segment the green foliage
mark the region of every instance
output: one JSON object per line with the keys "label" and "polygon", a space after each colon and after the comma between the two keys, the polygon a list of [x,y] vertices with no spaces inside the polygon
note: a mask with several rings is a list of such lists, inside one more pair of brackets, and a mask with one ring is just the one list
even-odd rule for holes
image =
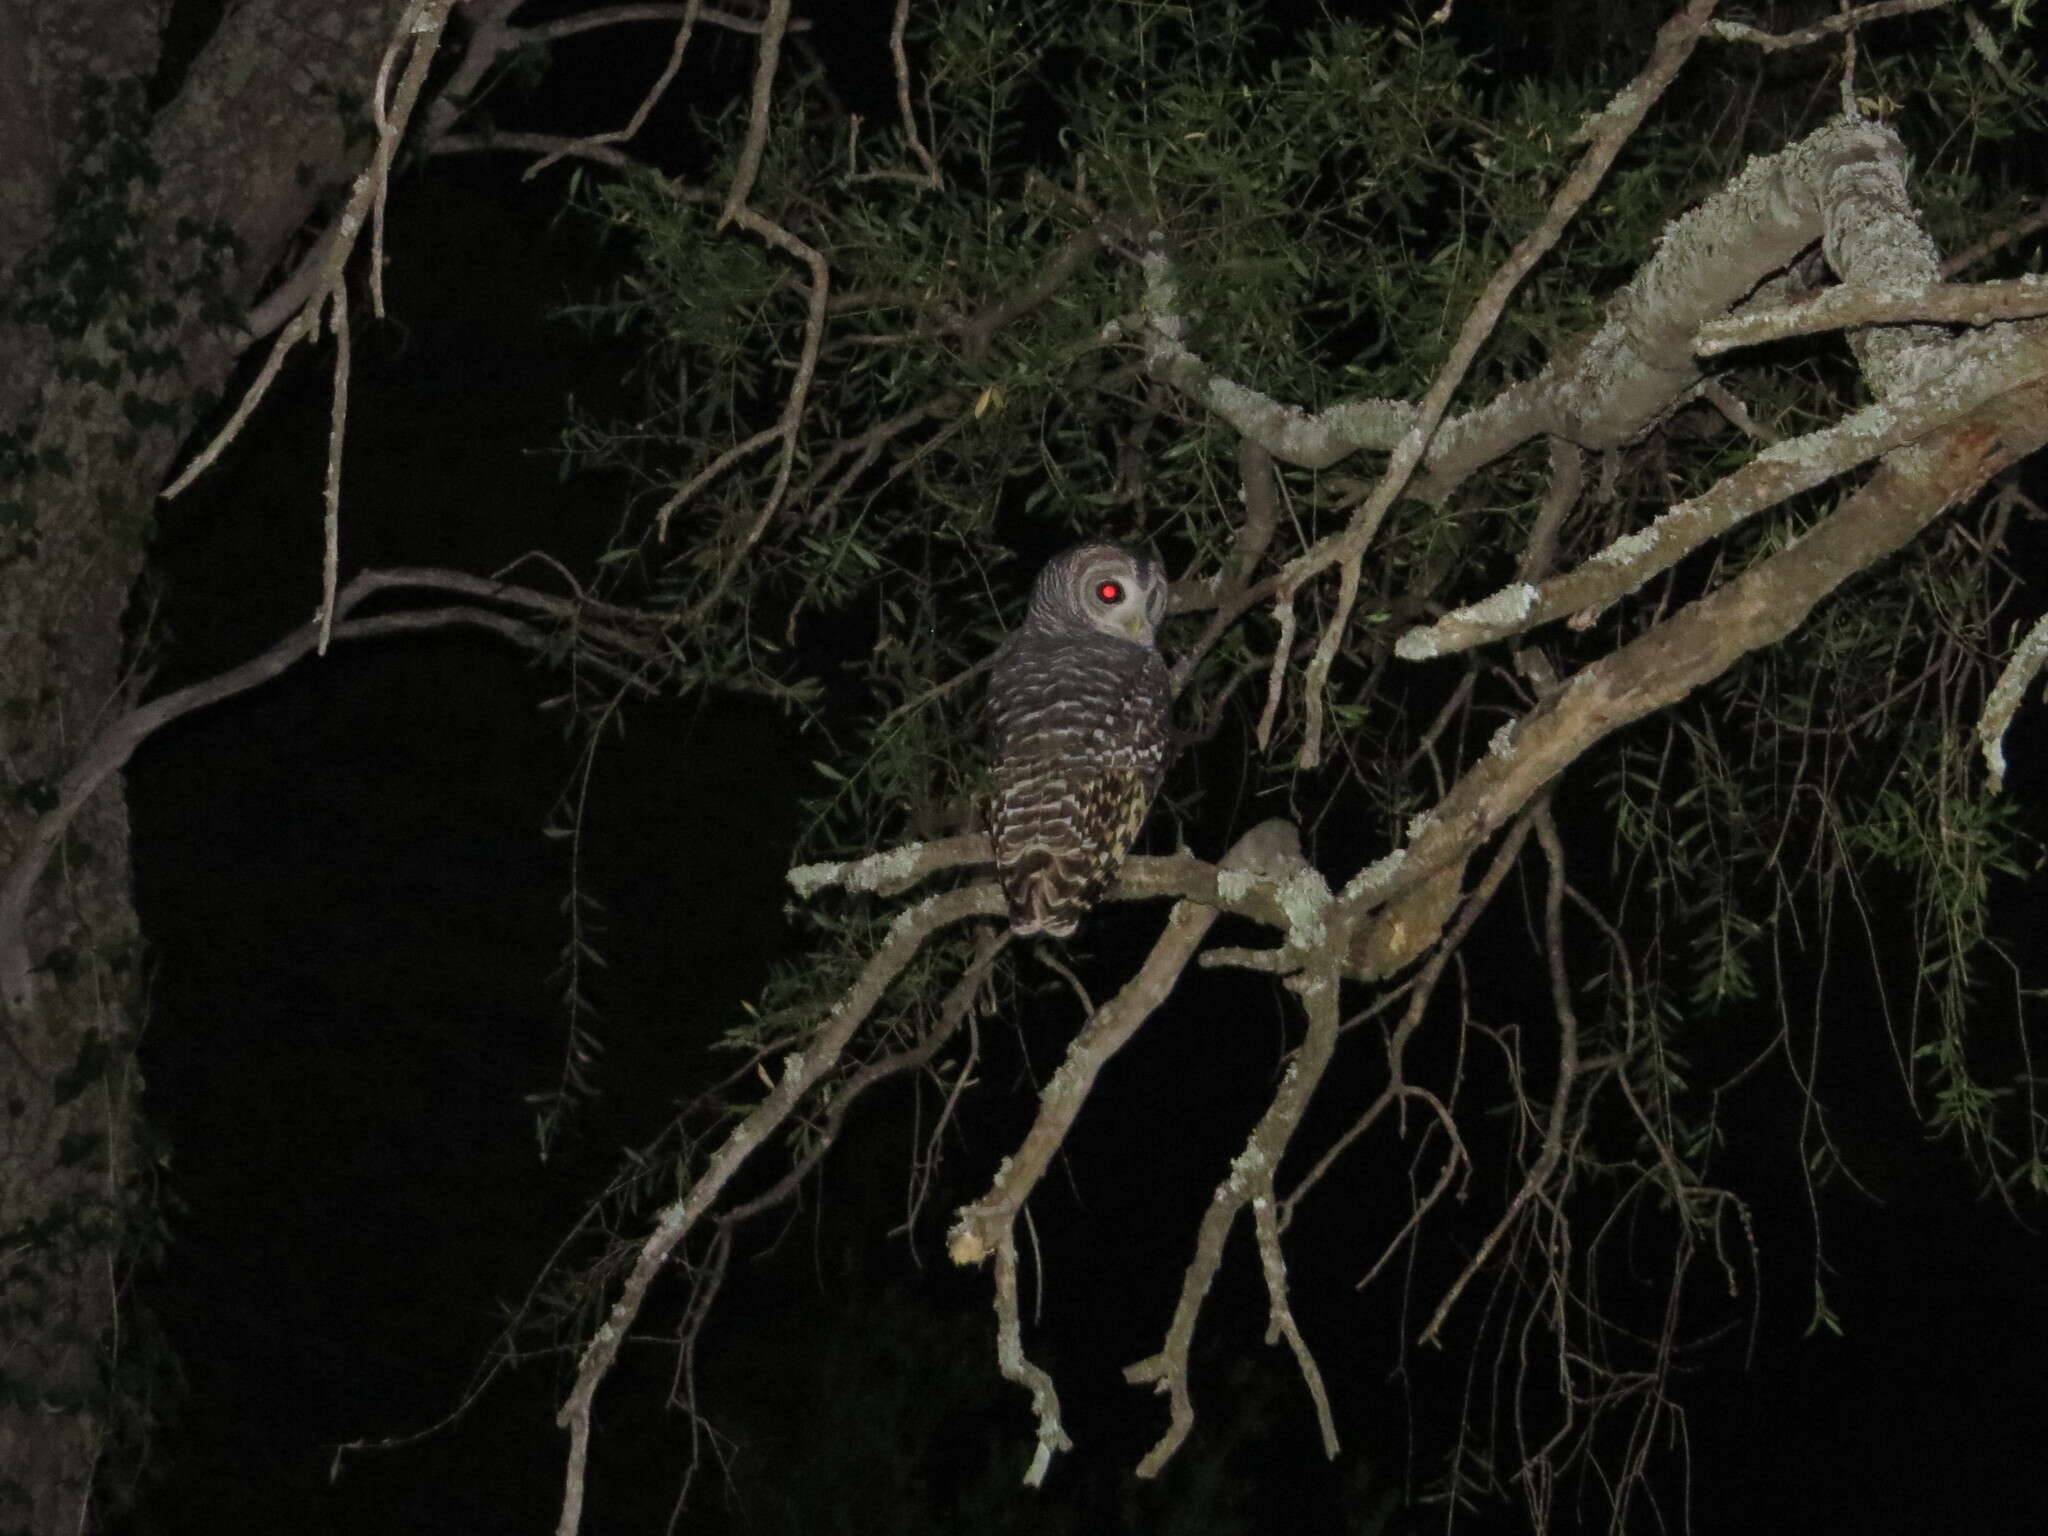
{"label": "green foliage", "polygon": [[[1156,229],[1173,250],[1197,316],[1193,345],[1276,396],[1319,405],[1355,392],[1414,393],[1427,378],[1453,322],[1501,255],[1590,96],[1519,88],[1506,103],[1486,99],[1476,70],[1435,32],[1343,26],[1279,31],[1252,6],[1100,8],[985,3],[946,8],[923,43],[934,111],[927,127],[944,186],[914,183],[899,171],[901,134],[867,130],[854,141],[797,86],[780,93],[752,205],[829,257],[833,298],[800,440],[785,467],[772,440],[733,450],[773,428],[805,351],[806,295],[785,255],[718,229],[720,205],[642,177],[600,189],[597,211],[637,241],[642,265],[590,324],[628,328],[647,342],[650,412],[629,430],[585,425],[570,449],[638,474],[645,503],[679,498],[664,551],[650,542],[617,551],[611,569],[689,621],[686,679],[788,689],[804,679],[821,643],[859,647],[851,682],[874,706],[873,723],[837,745],[807,853],[851,852],[893,835],[959,825],[973,788],[976,690],[958,681],[994,645],[1030,574],[1007,550],[1041,554],[1093,531],[1150,538],[1192,573],[1216,567],[1239,521],[1233,435],[1138,376],[1132,342],[1115,328],[1138,300],[1130,250]],[[1481,529],[1433,518],[1395,529],[1381,583],[1391,592],[1456,567]],[[1492,388],[1539,362],[1551,327],[1506,331],[1474,381]],[[1641,248],[1662,209],[1644,186],[1600,226],[1616,249]],[[1293,475],[1289,517],[1302,540],[1321,532],[1338,488]],[[1256,633],[1228,639],[1206,669],[1218,682],[1254,662]],[[1596,299],[1571,285],[1569,325],[1588,315]],[[764,530],[755,526],[786,471],[790,484]],[[726,120],[707,136],[736,147],[738,123]],[[709,178],[714,187],[733,172],[737,147]]]}

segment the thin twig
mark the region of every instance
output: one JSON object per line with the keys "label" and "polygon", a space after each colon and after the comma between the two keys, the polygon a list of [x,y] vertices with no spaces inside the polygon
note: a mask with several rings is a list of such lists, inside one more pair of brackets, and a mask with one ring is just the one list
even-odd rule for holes
{"label": "thin twig", "polygon": [[[391,103],[384,105],[378,92],[379,136],[369,163],[358,175],[329,237],[320,248],[324,254],[314,273],[295,285],[306,293],[298,317],[285,328],[266,363],[228,421],[162,494],[166,501],[176,496],[210,466],[241,429],[276,378],[285,354],[300,340],[316,332],[320,307],[331,302],[337,312],[347,303],[344,271],[364,223],[382,197],[396,153],[436,54],[453,0],[414,0],[403,15],[380,63],[379,80],[385,78],[400,49],[410,48],[406,67]],[[330,474],[339,449],[330,448]]]}
{"label": "thin twig", "polygon": [[934,191],[943,188],[943,181],[937,166],[919,135],[910,97],[910,70],[905,47],[905,40],[910,0],[896,0],[890,35],[890,47],[899,114],[907,145],[924,170],[929,185]]}
{"label": "thin twig", "polygon": [[537,161],[526,170],[523,179],[532,180],[563,157],[588,153],[588,148],[608,146],[629,141],[637,135],[679,72],[694,28],[701,15],[701,0],[687,0],[676,19],[677,31],[661,74],[641,99],[625,127],[578,140]]}
{"label": "thin twig", "polygon": [[349,319],[345,292],[335,292],[330,299],[329,316],[336,343],[330,397],[330,427],[323,493],[323,535],[322,594],[318,654],[324,656],[328,650],[339,583],[339,537],[342,451],[345,442],[351,354]]}
{"label": "thin twig", "polygon": [[1551,862],[1544,909],[1544,940],[1559,1034],[1557,1078],[1538,1150],[1518,1190],[1459,1275],[1447,1289],[1419,1337],[1420,1344],[1436,1344],[1445,1321],[1474,1276],[1481,1272],[1502,1238],[1512,1231],[1532,1199],[1548,1193],[1550,1179],[1564,1157],[1566,1126],[1579,1076],[1578,1023],[1572,1001],[1562,933],[1562,899],[1566,880],[1563,848],[1546,799],[1532,808],[1531,815],[1537,836]]}

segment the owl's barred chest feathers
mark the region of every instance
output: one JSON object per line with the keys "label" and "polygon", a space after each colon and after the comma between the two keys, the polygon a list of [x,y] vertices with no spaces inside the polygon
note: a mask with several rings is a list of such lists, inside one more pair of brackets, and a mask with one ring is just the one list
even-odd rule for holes
{"label": "owl's barred chest feathers", "polygon": [[1052,561],[1039,578],[1028,619],[1004,642],[991,681],[988,699],[996,752],[987,816],[1014,933],[1067,936],[1112,883],[1164,772],[1170,692],[1167,669],[1152,641],[1165,606],[1165,575],[1151,557],[1117,545],[1081,545]]}

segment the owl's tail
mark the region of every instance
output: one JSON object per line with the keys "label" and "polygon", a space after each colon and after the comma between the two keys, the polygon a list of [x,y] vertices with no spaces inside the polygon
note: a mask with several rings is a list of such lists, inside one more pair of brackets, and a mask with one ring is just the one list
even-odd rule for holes
{"label": "owl's tail", "polygon": [[1071,936],[1082,917],[1110,888],[1148,807],[1152,785],[1137,773],[1114,769],[1082,783],[1068,785],[1065,796],[1014,794],[997,797],[989,818],[998,872],[1009,910],[1012,932],[1020,937],[1040,933],[1059,938]]}

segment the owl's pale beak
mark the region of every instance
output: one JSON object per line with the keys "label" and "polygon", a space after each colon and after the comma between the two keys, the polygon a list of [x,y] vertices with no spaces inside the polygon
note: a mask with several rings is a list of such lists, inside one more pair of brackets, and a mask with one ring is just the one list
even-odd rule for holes
{"label": "owl's pale beak", "polygon": [[1146,638],[1145,613],[1134,603],[1120,619],[1120,625],[1134,641],[1143,642]]}

